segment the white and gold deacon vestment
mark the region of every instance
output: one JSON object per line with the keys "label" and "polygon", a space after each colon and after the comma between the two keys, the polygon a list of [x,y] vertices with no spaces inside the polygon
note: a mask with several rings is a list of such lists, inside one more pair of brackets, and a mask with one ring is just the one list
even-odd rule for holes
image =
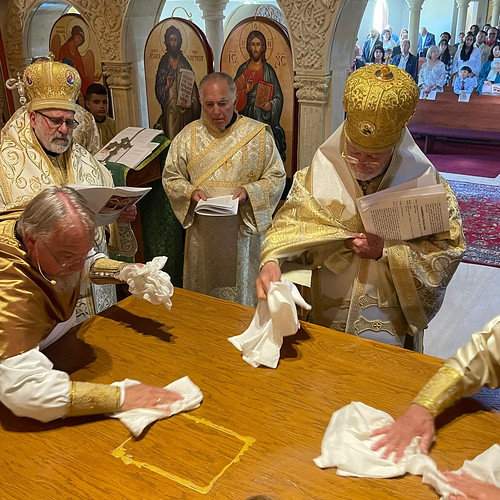
{"label": "white and gold deacon vestment", "polygon": [[[187,230],[185,247],[183,284],[184,288],[246,305],[255,306],[254,284],[259,272],[259,257],[262,238],[271,223],[273,214],[285,185],[285,171],[269,127],[262,123],[246,117],[238,116],[235,122],[222,131],[202,119],[193,122],[185,127],[172,141],[163,174],[163,184],[177,218]],[[201,188],[208,198],[233,194],[239,186],[245,188],[248,194],[248,200],[240,206],[236,216],[215,217],[195,215],[191,195],[195,189]]]}
{"label": "white and gold deacon vestment", "polygon": [[[79,296],[80,284],[72,291],[60,292],[50,283],[30,261],[22,243],[15,234],[15,225],[19,216],[20,211],[11,211],[0,215],[0,264],[2,271],[0,275],[0,401],[18,416],[27,416],[42,421],[47,421],[68,416],[114,412],[120,408],[120,389],[106,385],[81,382],[71,382],[68,374],[54,369],[52,364],[40,350],[64,334],[76,322],[75,307]],[[89,260],[88,278],[97,283],[118,283],[114,276],[126,263],[105,259],[103,254],[95,254],[93,261]]]}
{"label": "white and gold deacon vestment", "polygon": [[[80,185],[114,186],[111,173],[92,157],[90,153],[73,140],[71,146],[65,153],[55,156],[48,155],[41,146],[30,124],[29,110],[21,113],[3,129],[0,147],[0,210],[8,210],[23,207],[42,190],[48,186],[73,184]],[[105,252],[107,247],[115,253],[128,256],[134,255],[137,248],[135,237],[128,224],[115,224],[108,226],[111,233],[107,244],[104,228],[97,228],[95,244],[96,251]],[[116,303],[116,294],[113,286],[90,288],[78,303],[77,314],[78,320],[82,321]]]}
{"label": "white and gold deacon vestment", "polygon": [[[292,267],[312,270],[312,304],[311,321],[338,330],[403,347],[406,334],[414,337],[414,349],[421,350],[422,333],[441,306],[446,288],[461,259],[465,246],[457,201],[447,182],[443,179],[414,142],[406,128],[395,146],[391,161],[385,173],[369,181],[356,181],[341,154],[345,143],[343,124],[317,151],[310,166],[296,173],[291,190],[283,207],[278,211],[262,246],[261,264],[273,260],[282,264],[282,270]],[[344,245],[349,232],[365,232],[356,205],[356,198],[400,184],[430,173],[446,188],[450,226],[450,231],[404,241],[385,241],[382,257],[377,260],[360,258]]]}
{"label": "white and gold deacon vestment", "polygon": [[471,341],[457,351],[455,355],[446,360],[445,365],[433,376],[416,397],[413,402],[424,407],[435,417],[462,397],[471,395],[477,392],[484,386],[492,388],[500,388],[500,316],[497,316],[484,326],[482,331],[473,334]]}

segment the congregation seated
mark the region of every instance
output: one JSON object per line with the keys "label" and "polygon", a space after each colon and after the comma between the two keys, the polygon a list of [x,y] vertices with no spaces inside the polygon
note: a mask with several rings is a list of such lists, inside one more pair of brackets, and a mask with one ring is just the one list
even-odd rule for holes
{"label": "congregation seated", "polygon": [[444,86],[445,86],[450,84],[452,76],[453,60],[453,56],[450,50],[449,43],[447,38],[442,38],[439,43],[439,59],[445,66],[446,74]]}
{"label": "congregation seated", "polygon": [[481,68],[481,51],[476,47],[474,47],[474,38],[473,34],[469,32],[465,38],[464,43],[460,46],[458,48],[453,61],[453,77],[457,77],[463,65],[466,65],[470,67],[474,75],[478,75]]}
{"label": "congregation seated", "polygon": [[439,60],[439,49],[435,44],[428,49],[426,56],[426,61],[421,68],[418,77],[418,87],[427,94],[433,91],[442,92],[445,84],[446,74],[446,69],[444,63]]}
{"label": "congregation seated", "polygon": [[491,52],[487,61],[483,65],[479,74],[478,81],[477,92],[480,96],[483,93],[491,93],[491,87],[493,83],[500,83],[500,65],[498,61],[500,57],[500,43],[497,42],[491,49]]}
{"label": "congregation seated", "polygon": [[392,35],[390,31],[386,29],[382,33],[382,45],[384,50],[390,49],[392,53],[392,51],[396,45],[396,43],[391,37]]}
{"label": "congregation seated", "polygon": [[384,50],[381,44],[377,44],[374,49],[372,57],[370,61],[370,64],[383,64],[384,62],[384,57],[385,55]]}
{"label": "congregation seated", "polygon": [[471,95],[477,85],[477,78],[472,73],[471,68],[467,66],[463,66],[460,72],[460,76],[455,79],[454,86],[454,90],[455,94],[459,95],[461,100],[465,100],[466,95]]}

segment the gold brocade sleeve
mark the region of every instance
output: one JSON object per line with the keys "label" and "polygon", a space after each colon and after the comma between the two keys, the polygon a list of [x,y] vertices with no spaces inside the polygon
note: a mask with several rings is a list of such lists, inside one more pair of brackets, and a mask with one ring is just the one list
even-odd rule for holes
{"label": "gold brocade sleeve", "polygon": [[100,258],[94,262],[90,269],[89,277],[92,282],[96,284],[118,284],[123,282],[116,278],[116,275],[127,263],[106,258]]}
{"label": "gold brocade sleeve", "polygon": [[342,215],[346,207],[338,202],[328,205],[328,211],[324,210],[311,193],[308,179],[310,168],[299,170],[295,175],[292,187],[285,203],[275,216],[271,227],[266,234],[262,247],[261,256],[261,265],[270,260],[276,260],[284,258],[296,257],[318,245],[334,245],[325,249],[326,254],[332,254],[335,250],[339,251],[344,248],[344,240],[349,237],[348,232],[361,232],[363,227],[359,216],[343,219]]}
{"label": "gold brocade sleeve", "polygon": [[[271,132],[267,127],[262,129],[255,141],[259,144],[258,166],[253,175],[243,186],[246,190],[248,194],[249,203],[245,203],[240,206],[240,210],[243,226],[241,230],[246,232],[245,229],[252,228],[256,233],[264,235],[271,224],[273,213],[279,201],[285,185],[285,170],[273,137]],[[249,165],[247,170],[252,170]]]}
{"label": "gold brocade sleeve", "polygon": [[473,395],[484,386],[497,389],[500,385],[500,315],[485,325],[482,331],[473,334],[471,340],[457,351],[425,386],[413,402],[426,408],[435,416],[461,397]]}
{"label": "gold brocade sleeve", "polygon": [[68,416],[79,416],[110,413],[117,412],[120,408],[120,402],[121,392],[120,388],[108,385],[83,382],[70,382],[70,407]]}
{"label": "gold brocade sleeve", "polygon": [[456,370],[449,366],[445,365],[433,376],[416,397],[413,402],[427,409],[434,418],[438,415],[462,396],[464,387],[462,381],[463,376]]}
{"label": "gold brocade sleeve", "polygon": [[457,200],[448,183],[437,173],[435,179],[444,186],[446,192],[450,227],[450,231],[438,233],[413,239],[408,241],[385,241],[389,265],[394,285],[400,303],[413,334],[417,331],[425,329],[430,321],[438,312],[444,299],[446,288],[458,266],[465,250],[465,240],[462,229],[462,223]]}

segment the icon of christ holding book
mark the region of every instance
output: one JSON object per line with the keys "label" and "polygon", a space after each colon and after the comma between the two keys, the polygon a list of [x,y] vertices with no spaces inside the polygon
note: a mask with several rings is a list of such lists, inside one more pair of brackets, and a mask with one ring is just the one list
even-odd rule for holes
{"label": "icon of christ holding book", "polygon": [[250,58],[238,68],[235,78],[237,92],[236,109],[243,115],[268,124],[271,128],[277,148],[283,161],[286,159],[286,143],[284,129],[279,125],[283,107],[283,94],[275,71],[265,58],[266,48],[266,40],[262,32],[255,30],[248,34],[246,46]]}

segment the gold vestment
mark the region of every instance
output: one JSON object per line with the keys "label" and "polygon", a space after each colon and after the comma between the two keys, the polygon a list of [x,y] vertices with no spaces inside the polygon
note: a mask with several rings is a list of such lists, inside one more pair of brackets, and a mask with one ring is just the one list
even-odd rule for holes
{"label": "gold vestment", "polygon": [[[457,201],[447,182],[443,179],[416,145],[406,129],[396,145],[390,164],[382,178],[358,183],[341,155],[344,142],[342,125],[317,151],[309,168],[297,172],[291,190],[283,207],[278,211],[262,246],[261,264],[271,260],[282,263],[284,272],[289,266],[312,270],[312,321],[331,328],[396,345],[403,345],[406,334],[418,337],[417,350],[421,350],[421,334],[441,306],[446,288],[461,259],[465,246]],[[450,231],[404,241],[384,241],[384,254],[379,260],[361,259],[344,245],[349,232],[365,232],[354,201],[363,195],[360,184],[369,189],[373,183],[378,191],[403,183],[429,173],[445,186],[448,203]]]}
{"label": "gold vestment", "polygon": [[[72,291],[58,292],[53,286],[30,261],[22,242],[17,239],[15,233],[15,226],[21,212],[17,211],[4,212],[0,217],[0,266],[1,270],[0,293],[0,360],[13,357],[34,349],[57,325],[70,319],[77,303],[80,289],[80,283]],[[120,393],[119,388],[79,382],[70,382],[70,395],[69,416],[117,411],[120,406]],[[125,263],[106,259],[98,259],[90,268],[90,279],[96,278],[101,283],[118,283],[113,277],[104,280],[102,275],[114,275]]]}
{"label": "gold vestment", "polygon": [[500,316],[497,316],[484,326],[483,330],[472,335],[471,341],[459,349],[429,381],[420,392],[413,402],[427,408],[433,416],[438,415],[462,396],[469,396],[477,392],[485,385],[491,388],[500,388]]}
{"label": "gold vestment", "polygon": [[[183,288],[239,303],[255,306],[254,282],[258,275],[260,247],[263,235],[271,224],[273,213],[283,191],[285,180],[284,168],[269,127],[249,118],[240,116],[233,124],[222,131],[212,126],[206,120],[198,120],[186,126],[172,141],[163,174],[163,184],[177,218],[186,230]],[[248,194],[248,200],[240,206],[236,216],[216,217],[195,215],[191,195],[196,188],[202,189],[208,198],[233,194],[239,186],[245,188]]]}
{"label": "gold vestment", "polygon": [[[22,208],[43,189],[52,185],[65,185],[69,184],[107,186],[113,186],[112,174],[91,156],[91,154],[74,141],[66,152],[54,157],[48,155],[41,146],[30,125],[29,111],[25,110],[21,113],[3,129],[0,147],[0,210],[8,210]],[[106,246],[115,253],[128,256],[134,255],[138,244],[129,226],[114,224],[108,227],[110,232],[109,242],[107,246],[104,228],[97,228],[95,246],[97,251],[106,252]],[[77,316],[80,322],[114,304],[116,300],[115,288],[107,286],[90,289],[78,304]]]}
{"label": "gold vestment", "polygon": [[101,148],[104,146],[114,138],[116,134],[115,120],[107,116],[106,116],[102,122],[96,122],[97,128],[99,132]]}

